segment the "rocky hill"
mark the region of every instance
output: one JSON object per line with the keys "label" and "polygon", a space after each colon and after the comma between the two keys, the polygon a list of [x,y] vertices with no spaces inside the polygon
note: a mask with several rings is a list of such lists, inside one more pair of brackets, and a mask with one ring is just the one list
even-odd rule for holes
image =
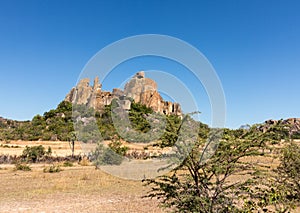
{"label": "rocky hill", "polygon": [[7,118],[0,117],[0,128],[13,128],[18,126],[24,123],[29,122],[27,121],[18,121],[10,119],[5,119]]}
{"label": "rocky hill", "polygon": [[97,76],[94,80],[93,85],[90,85],[90,79],[86,78],[85,79],[81,79],[77,86],[71,89],[71,90],[66,97],[65,100],[74,104],[82,104],[91,107],[100,112],[104,110],[105,106],[110,105],[113,99],[119,99],[122,104],[124,109],[129,110],[131,105],[131,101],[142,104],[152,109],[157,112],[167,115],[176,115],[181,116],[182,114],[181,108],[179,103],[173,103],[169,101],[165,101],[160,95],[157,90],[157,85],[155,81],[149,78],[145,78],[145,74],[142,70],[141,72],[136,73],[134,77],[125,85],[124,90],[119,89],[115,88],[112,92],[102,90],[102,84],[100,84]]}
{"label": "rocky hill", "polygon": [[279,120],[275,120],[271,119],[264,122],[259,128],[261,131],[265,132],[274,127],[274,126],[281,127],[282,127],[285,132],[289,135],[300,135],[300,118],[289,118],[289,119],[282,120],[284,119]]}

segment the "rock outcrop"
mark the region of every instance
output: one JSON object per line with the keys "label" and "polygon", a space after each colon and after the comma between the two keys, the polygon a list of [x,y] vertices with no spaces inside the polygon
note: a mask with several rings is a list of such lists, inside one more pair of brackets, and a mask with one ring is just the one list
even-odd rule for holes
{"label": "rock outcrop", "polygon": [[278,120],[274,120],[272,119],[265,121],[265,123],[259,127],[260,130],[264,132],[265,132],[270,128],[275,125],[280,124],[284,126],[288,131],[290,135],[296,134],[300,133],[300,118],[290,118],[283,120],[284,119]]}
{"label": "rock outcrop", "polygon": [[81,80],[76,87],[72,88],[68,95],[66,96],[65,100],[77,104],[82,104],[91,107],[100,112],[104,109],[105,106],[111,104],[112,100],[116,98],[122,103],[123,109],[129,110],[131,105],[131,100],[133,100],[137,103],[143,104],[157,112],[167,115],[175,114],[181,116],[182,114],[180,104],[168,101],[164,101],[160,95],[157,90],[157,85],[155,81],[149,78],[145,78],[145,74],[142,70],[141,72],[139,72],[125,85],[124,90],[114,88],[112,92],[102,90],[102,86],[99,82],[98,76],[95,78],[93,86],[89,85],[90,80],[86,78]]}

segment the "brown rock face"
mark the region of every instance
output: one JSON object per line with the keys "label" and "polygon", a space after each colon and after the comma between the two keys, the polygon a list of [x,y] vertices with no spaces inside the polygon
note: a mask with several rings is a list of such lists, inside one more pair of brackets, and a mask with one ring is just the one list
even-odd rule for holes
{"label": "brown rock face", "polygon": [[173,114],[181,116],[182,114],[180,106],[178,103],[173,103],[168,101],[164,101],[160,95],[157,90],[157,85],[155,81],[146,77],[143,71],[136,73],[136,74],[125,86],[123,91],[119,89],[113,89],[113,92],[102,91],[102,86],[99,82],[98,76],[95,78],[93,86],[89,86],[89,79],[82,79],[76,87],[71,89],[68,95],[66,96],[65,101],[67,101],[78,104],[83,104],[93,108],[101,112],[105,106],[110,104],[114,98],[120,99],[124,109],[129,110],[131,103],[128,99],[129,97],[137,103],[141,103],[151,108],[156,112],[168,115]]}
{"label": "brown rock face", "polygon": [[89,86],[89,79],[85,78],[86,79],[82,79],[76,87],[77,88],[72,88],[68,95],[66,96],[65,100],[79,104],[84,104],[84,105],[88,104],[88,102],[92,93],[93,89],[93,88]]}
{"label": "brown rock face", "polygon": [[300,133],[300,118],[287,118],[289,119],[281,120],[273,120],[273,119],[265,121],[264,125],[262,125],[258,128],[262,131],[265,132],[271,127],[274,125],[281,124],[286,125],[287,129],[291,135],[298,133]]}

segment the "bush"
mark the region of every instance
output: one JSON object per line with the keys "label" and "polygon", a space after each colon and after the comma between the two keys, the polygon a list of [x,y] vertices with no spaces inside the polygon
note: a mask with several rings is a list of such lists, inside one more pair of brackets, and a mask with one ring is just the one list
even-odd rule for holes
{"label": "bush", "polygon": [[65,161],[63,164],[64,167],[72,167],[73,165],[73,163],[69,161]]}
{"label": "bush", "polygon": [[84,157],[79,163],[79,165],[84,166],[89,166],[90,165],[90,161],[86,158]]}
{"label": "bush", "polygon": [[92,159],[97,168],[100,165],[120,165],[122,162],[123,158],[124,157],[118,154],[110,148],[107,148],[102,145],[104,144],[98,144],[98,145],[95,150],[92,154]]}
{"label": "bush", "polygon": [[122,156],[125,156],[127,151],[128,151],[129,148],[125,146],[123,146],[121,142],[119,141],[121,140],[114,139],[109,145],[109,146],[113,151]]}
{"label": "bush", "polygon": [[123,159],[122,156],[121,156],[111,149],[107,148],[108,149],[105,149],[104,153],[101,159],[104,164],[111,165],[119,165],[121,164]]}
{"label": "bush", "polygon": [[61,166],[50,165],[52,166],[47,167],[46,166],[43,170],[44,173],[56,173],[61,171],[63,170],[59,167]]}
{"label": "bush", "polygon": [[46,152],[44,147],[41,145],[37,146],[34,146],[30,147],[26,146],[25,149],[24,149],[21,157],[27,161],[32,162],[36,162],[43,158],[44,156],[51,155],[52,152],[51,147],[48,147],[48,151]]}
{"label": "bush", "polygon": [[276,170],[275,171],[277,175],[276,184],[282,189],[284,196],[284,202],[287,203],[291,203],[295,204],[300,205],[300,146],[293,142],[289,143],[291,144],[288,144],[283,148],[282,153],[280,160],[281,160],[280,164]]}
{"label": "bush", "polygon": [[31,171],[31,169],[29,165],[17,163],[15,166],[15,170],[26,171]]}

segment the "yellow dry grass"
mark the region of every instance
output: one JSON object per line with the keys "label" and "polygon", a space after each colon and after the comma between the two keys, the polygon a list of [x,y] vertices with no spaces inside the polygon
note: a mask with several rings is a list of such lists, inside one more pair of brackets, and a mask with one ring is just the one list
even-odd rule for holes
{"label": "yellow dry grass", "polygon": [[[75,167],[62,167],[63,171],[56,173],[44,173],[43,168],[50,165],[38,164],[34,164],[30,165],[33,170],[28,172],[14,171],[14,165],[0,165],[0,212],[156,212],[158,213],[164,211],[158,207],[158,200],[143,199],[141,198],[149,189],[142,185],[141,181],[137,181],[121,179],[105,173],[86,163],[81,162],[82,165],[75,164]],[[54,155],[61,156],[71,155],[71,151],[68,142],[60,141],[12,141],[8,144],[0,141],[0,144],[6,145],[6,147],[0,147],[0,154],[20,155],[26,145],[31,146],[38,145],[42,145],[46,148],[50,145]],[[263,165],[269,165],[270,169],[274,168],[278,165],[279,161],[270,157],[248,157],[243,160],[250,162],[258,162]],[[82,148],[90,148],[88,147],[81,147],[81,144],[77,142],[75,148],[75,154],[83,153]],[[133,144],[131,148],[138,150],[144,150],[139,145]],[[232,181],[241,180],[246,177],[242,176],[235,176]],[[19,146],[19,148],[13,148],[7,147],[8,146]],[[293,212],[300,212],[299,208]]]}
{"label": "yellow dry grass", "polygon": [[1,165],[0,176],[0,212],[164,212],[157,207],[158,203],[156,200],[144,199],[141,197],[147,193],[148,188],[144,187],[140,181],[133,181],[116,178],[101,171],[92,166],[81,166],[77,165],[73,167],[63,167],[63,171],[56,173],[45,173],[42,171],[45,165],[40,164],[36,165],[31,165],[32,171],[28,172],[14,171],[11,165]]}
{"label": "yellow dry grass", "polygon": [[[49,147],[51,147],[53,156],[65,156],[70,155],[72,154],[71,149],[69,145],[69,142],[65,141],[22,141],[18,140],[20,141],[10,141],[8,142],[4,141],[0,141],[0,155],[2,154],[15,155],[21,155],[23,150],[27,146],[36,146],[41,145],[45,147],[46,150]],[[81,143],[77,142],[75,142],[75,155],[81,154],[83,152],[82,150]]]}
{"label": "yellow dry grass", "polygon": [[[42,164],[31,164],[32,171],[27,172],[14,170],[14,165],[0,165],[0,212],[92,212],[163,212],[158,206],[157,200],[153,200],[142,198],[149,189],[144,186],[140,181],[136,181],[121,179],[105,173],[100,170],[95,170],[95,166],[90,166],[90,162],[80,162],[80,164],[75,163],[74,167],[61,167],[63,171],[56,173],[44,173],[42,169],[50,165]],[[8,143],[1,141],[0,142],[4,146],[0,147],[0,154],[20,155],[27,144],[29,146],[43,145],[46,149],[50,145],[54,156],[62,156],[71,155],[71,150],[67,141],[11,141]],[[82,147],[80,143],[75,142],[75,154],[83,153],[83,149],[90,149],[93,144]]]}

